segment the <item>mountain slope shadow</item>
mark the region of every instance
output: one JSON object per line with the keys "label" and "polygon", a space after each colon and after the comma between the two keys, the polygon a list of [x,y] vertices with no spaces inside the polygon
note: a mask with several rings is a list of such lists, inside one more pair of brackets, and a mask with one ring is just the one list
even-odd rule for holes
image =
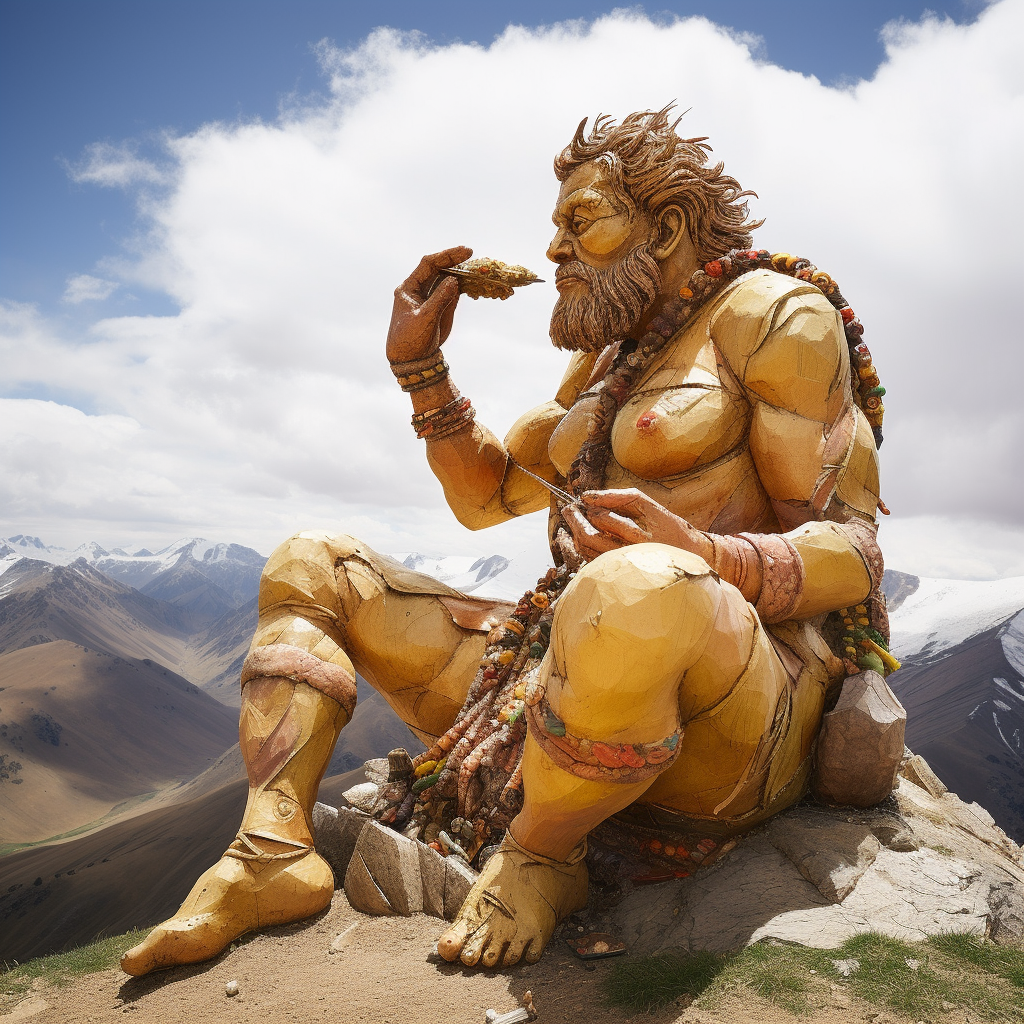
{"label": "mountain slope shadow", "polygon": [[0,654],[0,752],[8,778],[0,780],[0,835],[4,842],[35,842],[82,826],[106,815],[114,805],[198,774],[237,739],[237,715],[176,674],[152,661],[121,657],[58,640]]}

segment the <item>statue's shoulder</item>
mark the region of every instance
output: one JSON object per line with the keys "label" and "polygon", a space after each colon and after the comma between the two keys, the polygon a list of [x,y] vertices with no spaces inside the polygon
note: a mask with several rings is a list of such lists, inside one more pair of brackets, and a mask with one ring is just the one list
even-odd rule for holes
{"label": "statue's shoulder", "polygon": [[770,270],[757,270],[738,278],[721,296],[710,316],[709,326],[711,337],[733,367],[741,376],[748,362],[771,337],[788,347],[807,341],[838,351],[838,343],[842,337],[842,329],[836,309],[816,286]]}

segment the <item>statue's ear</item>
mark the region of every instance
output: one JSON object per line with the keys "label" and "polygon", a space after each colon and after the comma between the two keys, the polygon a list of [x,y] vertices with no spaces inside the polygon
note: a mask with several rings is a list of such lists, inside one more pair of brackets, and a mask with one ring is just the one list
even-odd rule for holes
{"label": "statue's ear", "polygon": [[688,225],[686,216],[681,207],[673,205],[664,209],[659,216],[657,237],[652,247],[652,253],[657,260],[663,261],[672,255],[681,241],[688,237]]}

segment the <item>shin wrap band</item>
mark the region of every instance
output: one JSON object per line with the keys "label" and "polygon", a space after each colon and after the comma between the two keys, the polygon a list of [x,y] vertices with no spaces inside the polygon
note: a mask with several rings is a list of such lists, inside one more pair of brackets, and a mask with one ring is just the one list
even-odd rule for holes
{"label": "shin wrap band", "polygon": [[285,644],[272,644],[252,650],[243,663],[241,678],[242,687],[255,677],[281,677],[297,683],[304,682],[338,702],[350,720],[356,705],[356,682],[351,672],[342,666],[323,661],[300,648]]}
{"label": "shin wrap band", "polygon": [[681,730],[660,741],[650,743],[614,744],[573,736],[553,711],[544,697],[526,710],[529,730],[542,749],[556,765],[575,776],[593,781],[636,783],[651,778],[668,768],[678,755]]}

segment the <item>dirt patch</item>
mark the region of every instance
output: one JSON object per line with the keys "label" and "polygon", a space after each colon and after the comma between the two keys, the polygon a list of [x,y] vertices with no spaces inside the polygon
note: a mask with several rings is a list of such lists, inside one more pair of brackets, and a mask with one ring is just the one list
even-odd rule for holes
{"label": "dirt patch", "polygon": [[[554,941],[540,962],[500,972],[472,971],[442,962],[433,949],[444,922],[420,914],[410,918],[374,918],[354,912],[340,890],[327,911],[311,921],[255,934],[210,963],[130,979],[117,969],[84,976],[64,987],[38,989],[16,1001],[0,992],[0,1021],[30,1020],[35,1024],[137,1020],[157,1024],[201,1019],[205,1024],[344,1021],[348,1024],[484,1024],[486,1009],[504,1012],[518,1006],[526,989],[532,990],[541,1024],[735,1024],[751,1020],[761,1024],[840,1024],[869,1016],[878,1024],[905,1024],[902,1018],[865,1006],[835,1005],[798,1018],[764,1000],[740,992],[715,1009],[673,1004],[648,1014],[630,1015],[605,1004],[601,983],[616,961],[582,962]],[[240,994],[228,998],[224,985],[235,979]]]}

